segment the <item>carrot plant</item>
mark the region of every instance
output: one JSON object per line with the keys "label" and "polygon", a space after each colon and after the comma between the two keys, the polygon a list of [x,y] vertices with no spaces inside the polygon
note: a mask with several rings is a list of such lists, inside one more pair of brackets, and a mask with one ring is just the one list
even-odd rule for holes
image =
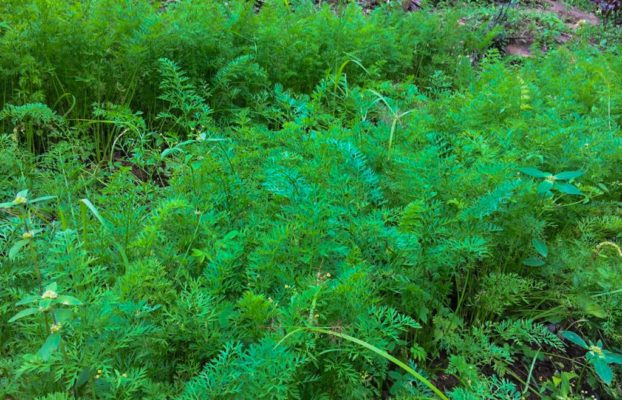
{"label": "carrot plant", "polygon": [[259,8],[247,1],[199,2],[5,0],[0,9],[0,208],[0,397],[10,399],[486,399],[620,397],[622,302],[620,179],[622,104],[622,61],[617,47],[578,41],[527,59],[506,58],[490,46],[497,32],[469,26],[465,9],[441,6],[409,13],[397,2],[366,8],[349,2],[265,1]]}

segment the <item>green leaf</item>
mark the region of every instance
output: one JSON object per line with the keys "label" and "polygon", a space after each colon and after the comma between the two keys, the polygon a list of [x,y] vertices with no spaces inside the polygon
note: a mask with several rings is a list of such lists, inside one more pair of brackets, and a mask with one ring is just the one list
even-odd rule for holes
{"label": "green leaf", "polygon": [[39,303],[39,308],[48,310],[51,307],[52,303],[53,300],[49,298],[44,298],[46,299],[41,299]]}
{"label": "green leaf", "polygon": [[64,305],[74,306],[78,306],[83,304],[80,300],[74,297],[66,295],[59,295],[56,301]]}
{"label": "green leaf", "polygon": [[601,305],[592,298],[588,296],[577,296],[577,303],[585,313],[603,319],[607,317],[607,313],[606,312]]}
{"label": "green leaf", "polygon": [[541,258],[534,256],[530,257],[529,257],[524,260],[523,259],[523,264],[528,266],[535,267],[543,266],[546,263]]}
{"label": "green leaf", "polygon": [[234,230],[229,232],[228,232],[223,239],[225,240],[229,240],[233,239],[238,236],[239,232],[240,231]]}
{"label": "green leaf", "polygon": [[20,319],[24,317],[38,313],[38,308],[28,308],[19,312],[7,322],[11,323]]}
{"label": "green leaf", "polygon": [[611,384],[613,377],[613,371],[605,361],[604,359],[599,357],[593,361],[593,365],[597,374],[607,385]]}
{"label": "green leaf", "polygon": [[57,198],[55,197],[57,196],[42,196],[28,201],[29,204],[42,202],[49,201]]}
{"label": "green leaf", "polygon": [[545,194],[549,192],[552,187],[554,186],[554,182],[548,180],[544,180],[538,185],[537,189],[537,193],[541,194]]}
{"label": "green leaf", "polygon": [[3,202],[5,203],[0,203],[0,209],[10,208],[14,206],[14,203],[12,202]]}
{"label": "green leaf", "polygon": [[546,178],[552,176],[552,173],[548,172],[544,172],[532,167],[528,167],[524,168],[520,168],[519,171],[529,176],[535,177],[538,178]]}
{"label": "green leaf", "polygon": [[178,147],[171,147],[173,148],[168,148],[161,152],[160,159],[162,160],[172,153],[177,152],[184,153],[184,150]]}
{"label": "green leaf", "polygon": [[556,183],[555,185],[555,189],[562,193],[573,195],[582,195],[583,193],[575,186],[571,184],[567,183]]}
{"label": "green leaf", "polygon": [[603,309],[601,305],[595,302],[591,302],[584,305],[584,310],[589,314],[598,318],[602,319],[607,318],[607,314],[605,310]]}
{"label": "green leaf", "polygon": [[89,368],[87,367],[83,369],[82,369],[75,383],[75,388],[80,388],[86,384],[89,380],[93,371]]}
{"label": "green leaf", "polygon": [[26,246],[29,242],[29,240],[25,239],[27,240],[20,240],[15,243],[10,249],[8,253],[9,258],[10,260],[14,260],[19,253],[22,248]]}
{"label": "green leaf", "polygon": [[545,242],[539,239],[534,239],[533,238],[532,243],[537,252],[543,257],[547,257],[548,255],[548,248]]}
{"label": "green leaf", "polygon": [[45,291],[52,291],[56,292],[58,291],[58,287],[56,282],[52,282],[45,287]]}
{"label": "green leaf", "polygon": [[576,170],[578,171],[565,171],[555,175],[555,179],[560,180],[569,180],[574,179],[583,175],[583,173],[584,172]]}
{"label": "green leaf", "polygon": [[588,346],[586,342],[578,335],[574,332],[570,331],[563,331],[562,334],[563,337],[573,343],[587,350]]}
{"label": "green leaf", "polygon": [[[91,212],[96,218],[107,232],[112,234],[112,230],[110,228],[108,223],[100,214],[94,205],[87,199],[82,199],[79,201],[83,204],[81,206],[88,208]],[[124,249],[117,241],[113,239],[114,246],[116,247],[123,262],[127,268],[129,261],[126,254]]]}
{"label": "green leaf", "polygon": [[606,350],[602,350],[605,356],[605,361],[610,364],[622,364],[622,354],[614,353]]}
{"label": "green leaf", "polygon": [[42,297],[35,295],[31,295],[24,297],[24,298],[16,303],[16,305],[23,305],[30,304],[39,300]]}
{"label": "green leaf", "polygon": [[61,337],[59,333],[53,333],[55,334],[50,334],[47,338],[45,342],[39,350],[38,355],[45,361],[49,359],[52,354],[56,351],[59,346],[61,341]]}
{"label": "green leaf", "polygon": [[56,318],[56,322],[59,323],[65,323],[71,320],[73,313],[72,309],[60,308],[54,310],[54,317]]}
{"label": "green leaf", "polygon": [[449,400],[435,385],[423,376],[406,364],[383,350],[369,343],[362,340],[340,332],[337,332],[322,328],[312,327],[302,329],[307,329],[312,332],[316,332],[331,335],[351,342],[359,345],[373,352],[398,366],[407,372],[416,379],[422,383],[435,393],[437,397],[443,400]]}
{"label": "green leaf", "polygon": [[91,212],[101,224],[103,226],[108,229],[108,224],[106,220],[101,216],[97,209],[92,203],[89,199],[81,199],[80,202],[82,202]]}

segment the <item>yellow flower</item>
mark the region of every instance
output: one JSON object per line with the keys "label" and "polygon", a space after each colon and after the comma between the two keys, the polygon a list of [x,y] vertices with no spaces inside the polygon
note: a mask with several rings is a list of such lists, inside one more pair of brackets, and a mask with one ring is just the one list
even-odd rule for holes
{"label": "yellow flower", "polygon": [[60,331],[62,327],[62,323],[54,323],[50,328],[50,330],[52,334],[56,333]]}
{"label": "yellow flower", "polygon": [[595,345],[593,345],[589,347],[589,350],[593,353],[594,353],[600,357],[604,357],[603,352],[601,348]]}
{"label": "yellow flower", "polygon": [[21,195],[17,195],[13,202],[13,203],[17,205],[22,204],[28,203],[27,202],[27,198]]}
{"label": "yellow flower", "polygon": [[22,234],[22,239],[32,239],[34,237],[34,233],[31,231],[27,231]]}
{"label": "yellow flower", "polygon": [[46,290],[41,297],[43,298],[41,299],[55,299],[59,296],[58,295],[55,291],[51,290]]}

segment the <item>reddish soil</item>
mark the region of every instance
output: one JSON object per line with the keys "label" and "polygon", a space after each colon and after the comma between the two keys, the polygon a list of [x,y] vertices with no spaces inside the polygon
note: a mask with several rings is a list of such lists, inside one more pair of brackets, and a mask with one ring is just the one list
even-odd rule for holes
{"label": "reddish soil", "polygon": [[[585,24],[592,25],[598,25],[600,21],[599,17],[592,13],[586,12],[575,7],[569,6],[558,0],[545,0],[542,4],[544,8],[533,9],[534,11],[555,13],[573,31]],[[516,38],[511,38],[505,49],[506,54],[524,57],[530,57],[531,53],[530,48],[533,43],[533,36],[527,33],[524,37]],[[562,44],[567,42],[572,39],[572,34],[562,33],[557,40],[558,43]]]}

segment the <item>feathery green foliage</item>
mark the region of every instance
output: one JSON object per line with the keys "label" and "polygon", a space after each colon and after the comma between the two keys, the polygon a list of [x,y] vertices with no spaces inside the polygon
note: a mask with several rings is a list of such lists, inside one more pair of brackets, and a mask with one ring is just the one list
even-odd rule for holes
{"label": "feathery green foliage", "polygon": [[315,399],[440,398],[461,399],[580,398],[585,390],[605,398],[620,396],[618,355],[622,346],[621,185],[619,161],[622,157],[622,60],[618,46],[593,46],[580,40],[518,63],[489,48],[496,32],[463,25],[461,10],[441,8],[410,13],[393,3],[367,11],[354,4],[318,5],[306,1],[266,2],[257,13],[250,2],[177,1],[162,7],[147,1],[83,1],[5,0],[0,7],[0,89],[0,285],[0,397],[44,399]]}

